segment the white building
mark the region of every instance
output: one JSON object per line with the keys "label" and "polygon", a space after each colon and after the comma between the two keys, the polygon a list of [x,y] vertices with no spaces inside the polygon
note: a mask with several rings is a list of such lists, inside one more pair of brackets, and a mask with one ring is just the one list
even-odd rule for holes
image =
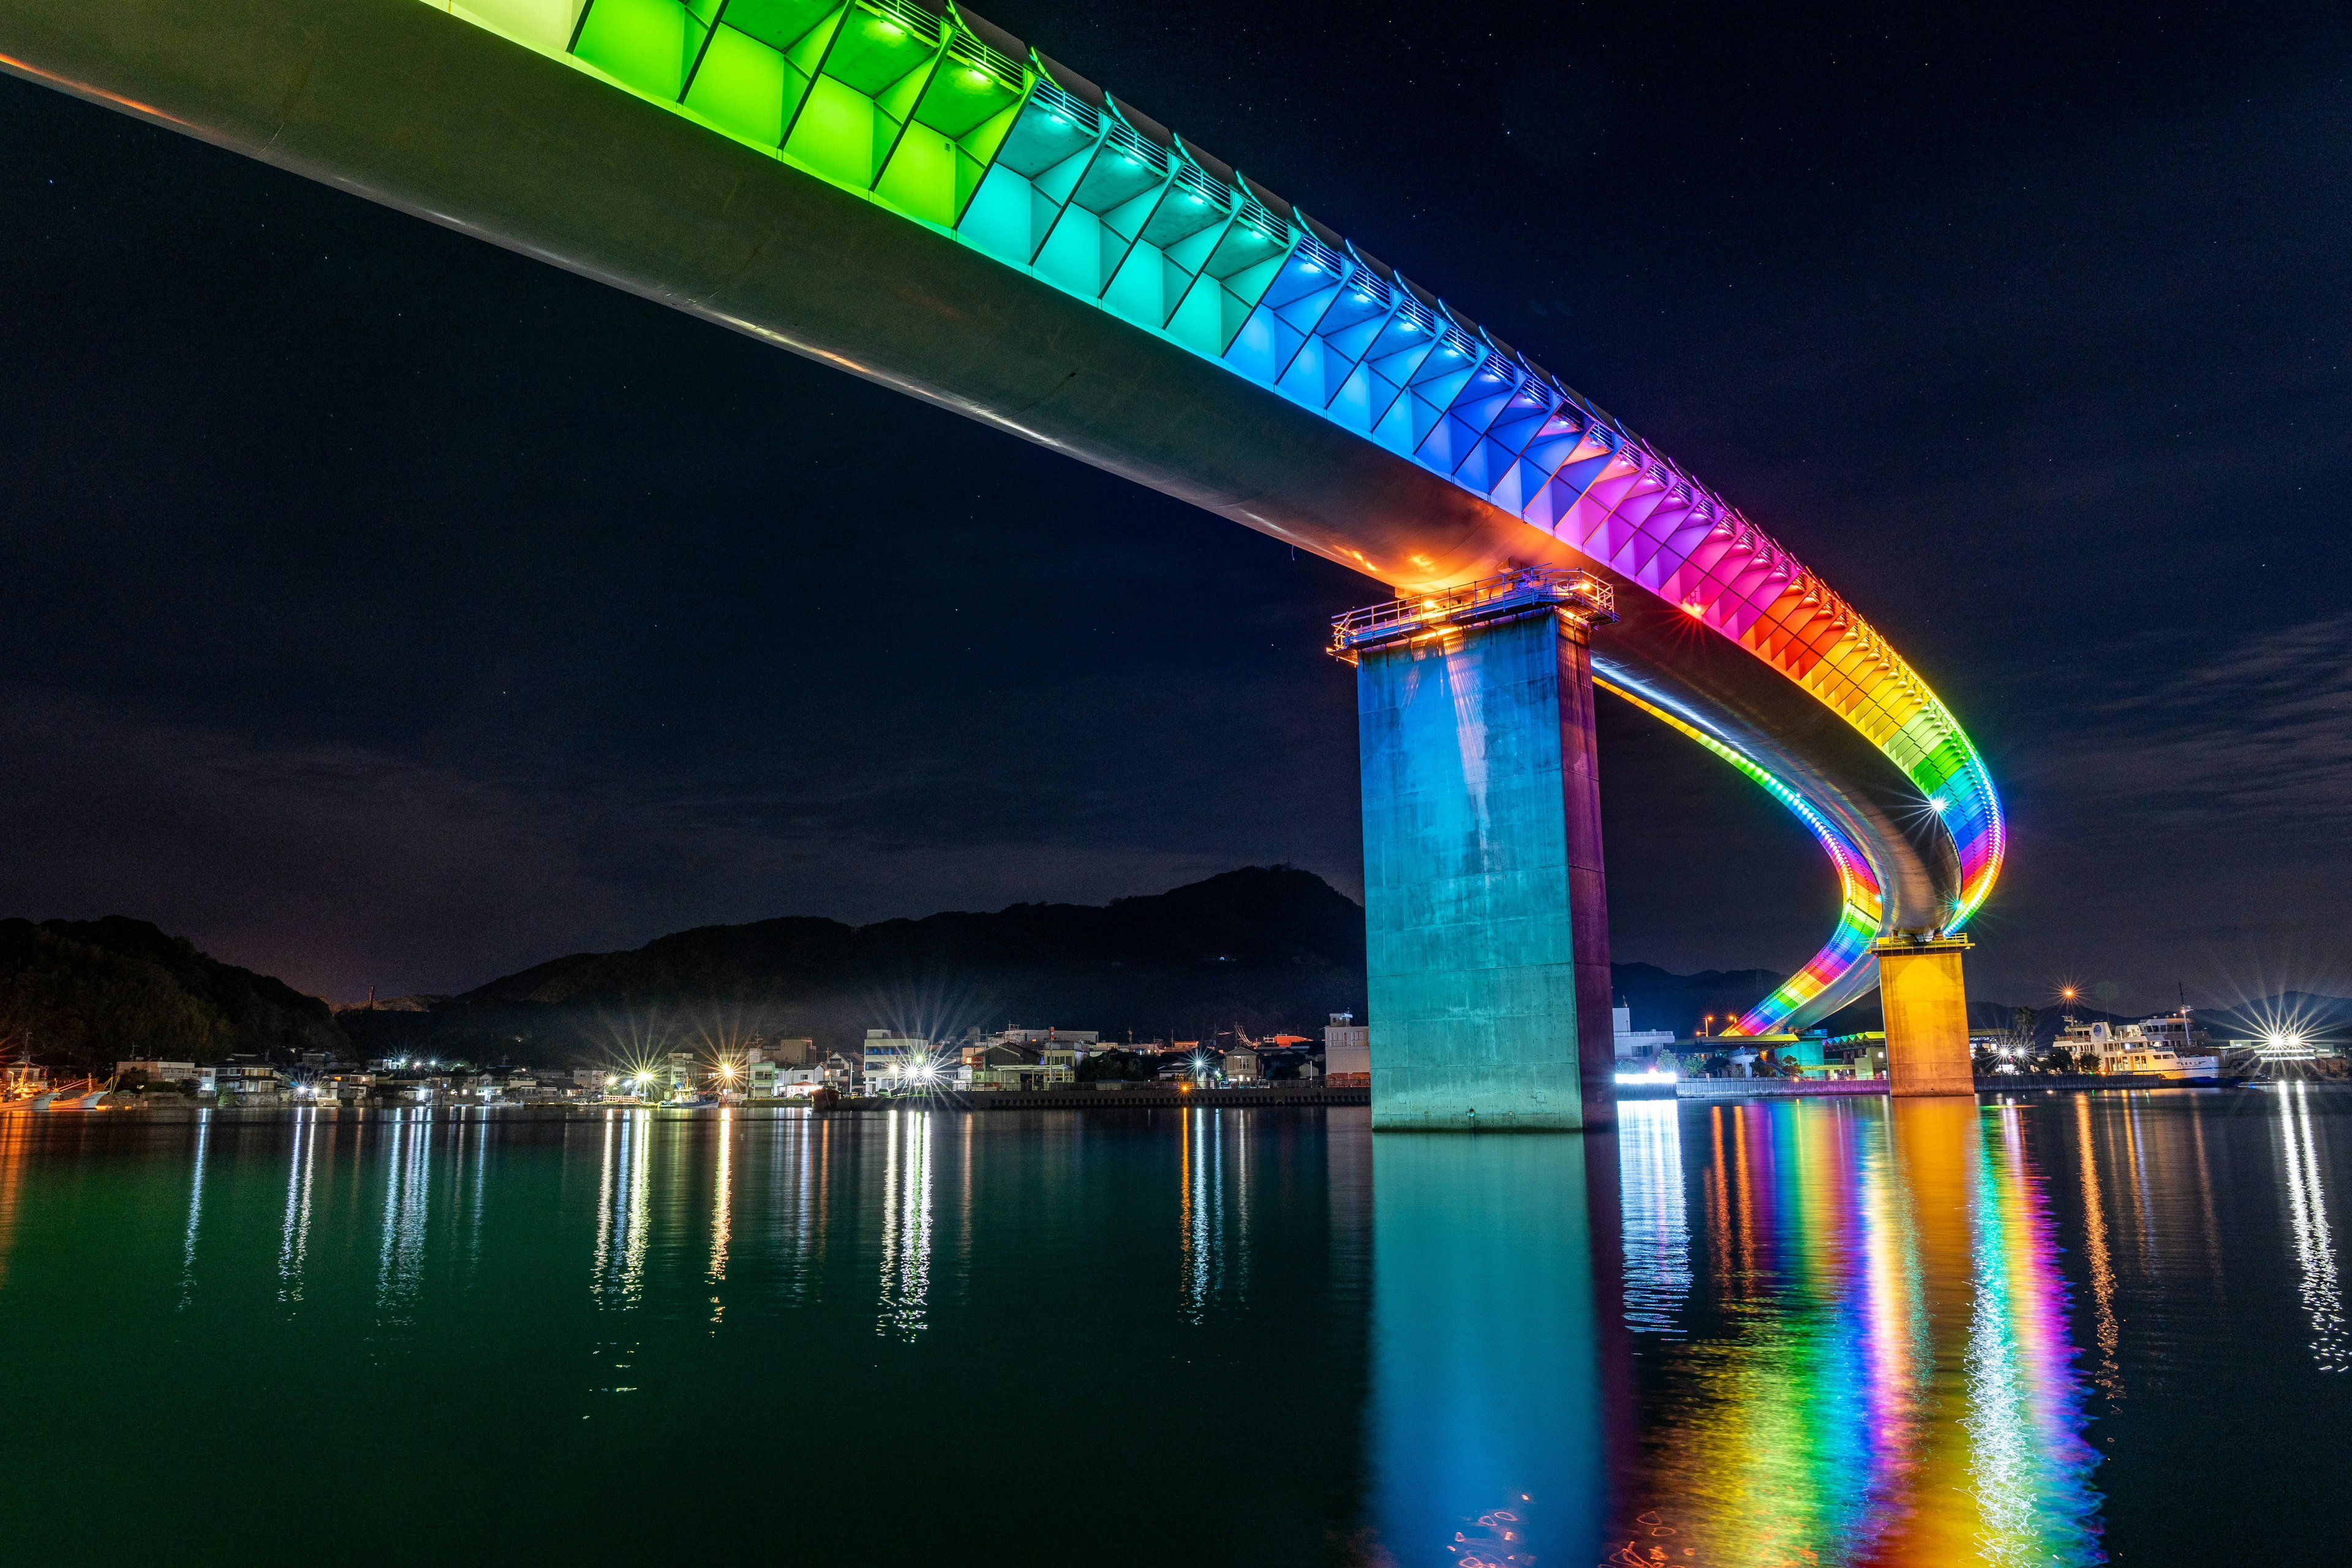
{"label": "white building", "polygon": [[1369,1086],[1370,1063],[1369,1026],[1354,1025],[1352,1013],[1331,1013],[1325,1033],[1324,1081],[1338,1086]]}
{"label": "white building", "polygon": [[1010,1027],[984,1042],[989,1044],[1063,1045],[1088,1047],[1098,1046],[1100,1040],[1099,1032],[1064,1029],[1056,1027],[1035,1029]]}
{"label": "white building", "polygon": [[928,1037],[898,1036],[883,1029],[868,1029],[864,1042],[861,1064],[861,1079],[867,1093],[889,1092],[910,1084],[919,1071],[941,1068]]}
{"label": "white building", "polygon": [[216,1069],[216,1089],[224,1100],[233,1100],[239,1104],[278,1104],[282,1100],[287,1086],[284,1077],[276,1067],[259,1063],[229,1064]]}
{"label": "white building", "polygon": [[1652,1058],[1675,1044],[1675,1037],[1672,1030],[1636,1031],[1632,1026],[1630,1005],[1617,1005],[1612,1007],[1613,1056],[1618,1061]]}
{"label": "white building", "polygon": [[198,1076],[198,1070],[194,1063],[141,1058],[117,1061],[117,1076],[142,1073],[152,1081],[194,1081]]}
{"label": "white building", "polygon": [[969,1089],[979,1091],[998,1090],[1032,1091],[1065,1088],[1075,1082],[1075,1072],[1066,1066],[1016,1061],[992,1065],[985,1063],[970,1068]]}

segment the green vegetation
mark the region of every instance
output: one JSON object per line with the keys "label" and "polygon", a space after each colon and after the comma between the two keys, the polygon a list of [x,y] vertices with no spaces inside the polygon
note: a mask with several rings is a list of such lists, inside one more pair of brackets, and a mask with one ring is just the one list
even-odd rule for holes
{"label": "green vegetation", "polygon": [[130,1057],[211,1062],[242,1051],[284,1056],[302,1050],[341,1051],[347,1045],[326,1004],[266,976],[220,963],[147,922],[111,917],[89,922],[0,920],[0,1039],[12,1053],[28,1043],[42,1061],[102,1068]]}

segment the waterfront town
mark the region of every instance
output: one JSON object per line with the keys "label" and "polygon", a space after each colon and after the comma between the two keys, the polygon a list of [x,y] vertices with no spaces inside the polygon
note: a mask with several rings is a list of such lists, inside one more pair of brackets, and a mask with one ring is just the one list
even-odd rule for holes
{"label": "waterfront town", "polygon": [[[823,1049],[812,1037],[753,1037],[700,1051],[653,1047],[596,1065],[550,1067],[396,1057],[353,1062],[310,1051],[283,1060],[247,1052],[215,1063],[131,1057],[116,1061],[112,1077],[68,1078],[22,1050],[0,1070],[0,1108],[89,1109],[619,1105],[696,1108],[927,1100],[952,1104],[1007,1094],[1095,1093],[1152,1089],[1186,1094],[1234,1089],[1329,1090],[1334,1100],[1368,1097],[1371,1085],[1370,1029],[1349,1014],[1335,1013],[1318,1037],[1283,1032],[1255,1037],[1238,1027],[1201,1040],[1107,1041],[1098,1031],[1013,1026],[940,1040],[877,1027],[849,1049]],[[2187,1007],[2136,1021],[2083,1021],[2063,1013],[2045,1039],[2035,1009],[2016,1009],[2011,1028],[1971,1035],[1971,1055],[1979,1081],[2043,1079],[2126,1086],[2160,1082],[2215,1083],[2275,1076],[2331,1079],[2346,1077],[2346,1057],[2333,1046],[2293,1033],[2217,1039]],[[1865,1090],[1887,1079],[1884,1031],[1753,1037],[1633,1029],[1629,1006],[1612,1009],[1617,1083],[1621,1094],[1695,1093],[1703,1098],[1831,1086]]]}

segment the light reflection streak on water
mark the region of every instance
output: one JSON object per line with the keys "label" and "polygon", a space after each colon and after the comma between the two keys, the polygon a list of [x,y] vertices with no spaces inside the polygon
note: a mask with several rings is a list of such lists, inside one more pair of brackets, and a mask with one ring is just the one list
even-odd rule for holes
{"label": "light reflection streak on water", "polygon": [[1629,1100],[1621,1105],[1619,1129],[1625,1269],[1624,1318],[1633,1330],[1679,1337],[1675,1319],[1687,1296],[1692,1279],[1689,1235],[1679,1133],[1679,1105],[1673,1100]]}
{"label": "light reflection streak on water", "polygon": [[1847,1551],[1868,1533],[1874,1519],[1863,1504],[1874,1493],[1872,1422],[1879,1408],[1864,1381],[1870,1364],[1860,1340],[1869,1315],[1860,1308],[1868,1277],[1843,1106],[1826,1104],[1780,1108],[1752,1103],[1730,1110],[1730,1153],[1745,1231],[1737,1252],[1738,1278],[1724,1286],[1747,1327],[1742,1346],[1725,1347],[1715,1378],[1727,1407],[1706,1463],[1735,1489],[1770,1501],[1749,1511],[1734,1531],[1719,1514],[1708,1532],[1751,1563],[1803,1562],[1807,1553]]}
{"label": "light reflection streak on water", "polygon": [[[731,1152],[734,1131],[730,1109],[721,1110],[718,1118],[716,1173],[713,1198],[711,1243],[708,1277],[712,1285],[723,1284],[726,1279],[731,1234]],[[712,1299],[714,1324],[719,1321],[721,1304],[716,1296]]]}
{"label": "light reflection streak on water", "polygon": [[391,1145],[387,1152],[386,1193],[379,1268],[378,1305],[390,1321],[404,1324],[421,1282],[429,1203],[432,1142],[436,1124],[427,1111],[413,1121],[404,1118],[394,1123]]}
{"label": "light reflection streak on water", "polygon": [[303,1300],[303,1275],[311,1215],[319,1117],[310,1110],[297,1110],[289,1163],[289,1182],[278,1264],[279,1286],[277,1300],[288,1305]]}
{"label": "light reflection streak on water", "polygon": [[1733,1239],[1737,1249],[1742,1294],[1747,1296],[1759,1289],[1756,1247],[1758,1213],[1748,1145],[1748,1130],[1752,1110],[1769,1114],[1769,1108],[1759,1105],[1745,1105],[1736,1109],[1729,1117],[1733,1135],[1734,1179],[1730,1184],[1734,1199]]}
{"label": "light reflection streak on water", "polygon": [[1709,1107],[1711,1157],[1703,1173],[1708,1222],[1706,1227],[1708,1242],[1711,1277],[1717,1280],[1727,1279],[1731,1275],[1730,1255],[1732,1230],[1727,1180],[1727,1167],[1723,1131],[1725,1108],[1719,1104]]}
{"label": "light reflection streak on water", "polygon": [[2197,1192],[2200,1200],[2204,1247],[2210,1283],[2218,1304],[2226,1301],[2226,1284],[2220,1256],[2220,1234],[2213,1199],[2213,1181],[2203,1132],[2205,1100],[2201,1094],[2189,1101],[2190,1127],[2198,1171]]}
{"label": "light reflection streak on water", "polygon": [[1886,1117],[1870,1116],[1858,1128],[1853,1165],[1856,1215],[1861,1233],[1860,1310],[1853,1316],[1864,1328],[1858,1360],[1862,1367],[1870,1461],[1865,1506],[1876,1513],[1895,1495],[1916,1443],[1917,1405],[1931,1352],[1922,1261]]}
{"label": "light reflection streak on water", "polygon": [[[815,1272],[811,1264],[819,1240],[819,1149],[808,1121],[793,1122],[788,1134],[793,1171],[790,1240],[793,1260],[788,1294],[796,1303],[814,1299]],[[777,1156],[785,1158],[786,1149],[780,1143]]]}
{"label": "light reflection streak on water", "polygon": [[638,1305],[642,1298],[648,1224],[647,1139],[644,1115],[624,1110],[612,1115],[605,1121],[598,1209],[598,1228],[593,1256],[591,1292],[599,1306],[628,1310]]}
{"label": "light reflection streak on water", "polygon": [[212,1113],[208,1107],[199,1110],[197,1137],[193,1163],[190,1205],[185,1232],[178,1306],[184,1310],[191,1303],[194,1283],[194,1266]]}
{"label": "light reflection streak on water", "polygon": [[[2090,1563],[2098,1561],[2092,1449],[2080,1437],[2084,1388],[2073,1367],[2053,1218],[2013,1113],[1989,1148],[1970,1101],[1709,1108],[1726,1165],[1701,1184],[1742,1216],[1753,1234],[1716,1254],[1703,1290],[1726,1320],[1723,1330],[1643,1354],[1675,1370],[1649,1404],[1641,1479],[1612,1563],[1805,1564]],[[1628,1272],[1641,1268],[1639,1238],[1628,1237]]]}
{"label": "light reflection streak on water", "polygon": [[469,1209],[467,1264],[467,1279],[469,1285],[478,1270],[487,1173],[487,1158],[491,1129],[485,1121],[462,1125],[471,1127],[475,1144]]}
{"label": "light reflection streak on water", "polygon": [[1180,1111],[1180,1219],[1182,1279],[1181,1282],[1182,1315],[1192,1324],[1201,1323],[1208,1293],[1210,1241],[1207,1164],[1202,1145],[1206,1140],[1210,1113],[1202,1107]]}
{"label": "light reflection streak on water", "polygon": [[2074,1095],[2076,1141],[2085,1220],[2085,1249],[2094,1299],[2094,1331],[2100,1359],[2095,1382],[2110,1399],[2121,1399],[2124,1391],[2118,1369],[2119,1327],[2114,1306],[2116,1284],[2107,1237],[2102,1188],[2097,1169],[2097,1145],[2094,1134],[2088,1094],[2079,1092]]}
{"label": "light reflection streak on water", "polygon": [[5,1288],[18,1212],[22,1167],[27,1146],[26,1129],[28,1119],[21,1113],[0,1114],[0,1289]]}
{"label": "light reflection streak on water", "polygon": [[1969,1473],[1978,1518],[1976,1555],[1995,1565],[2096,1562],[2095,1499],[2088,1485],[2096,1453],[2080,1436],[2082,1390],[2072,1371],[2054,1228],[2039,1180],[2029,1165],[2017,1107],[2001,1107],[1993,1133],[1980,1141],[1973,1219],[1976,1292],[1966,1356],[1967,1413],[1959,1423],[1969,1437]]}
{"label": "light reflection streak on water", "polygon": [[[1870,1356],[1884,1302],[1872,1303],[1872,1261],[1886,1253],[1865,1226],[1865,1193],[1855,1190],[1853,1148],[1843,1105],[1709,1107],[1722,1160],[1710,1188],[1751,1234],[1712,1251],[1711,1293],[1734,1323],[1729,1337],[1706,1340],[1676,1356],[1698,1379],[1698,1394],[1651,1437],[1651,1507],[1636,1533],[1613,1562],[1672,1561],[1689,1551],[1709,1563],[1803,1563],[1850,1559],[1875,1521],[1866,1501],[1880,1489],[1871,1473],[1884,1435]],[[1760,1268],[1768,1249],[1781,1254],[1777,1268]],[[1785,1139],[1780,1158],[1768,1146]]]}
{"label": "light reflection streak on water", "polygon": [[1797,1114],[1769,1117],[1764,1125],[1782,1129],[1791,1149],[1780,1181],[1791,1189],[1778,1205],[1795,1253],[1794,1286],[1822,1308],[1811,1326],[1787,1394],[1790,1458],[1801,1459],[1811,1491],[1805,1512],[1810,1533],[1823,1541],[1858,1543],[1873,1537],[1898,1482],[1911,1436],[1907,1401],[1919,1361],[1916,1259],[1892,1217],[1885,1126],[1874,1119],[1857,1118],[1849,1103],[1828,1101],[1791,1107]]}
{"label": "light reflection streak on water", "polygon": [[2156,1205],[2149,1186],[2152,1165],[2143,1143],[2143,1114],[2148,1100],[2144,1093],[2130,1093],[2125,1098],[2124,1122],[2135,1229],[2137,1240],[2139,1274],[2145,1279],[2156,1272],[2156,1242],[2154,1233]]}
{"label": "light reflection streak on water", "polygon": [[877,1333],[912,1343],[927,1326],[927,1302],[932,1244],[931,1190],[935,1115],[924,1110],[889,1114],[886,1162],[881,1307]]}
{"label": "light reflection streak on water", "polygon": [[1202,1305],[1222,1289],[1226,1249],[1225,1179],[1225,1141],[1228,1118],[1220,1112],[1204,1111],[1208,1158],[1200,1175],[1205,1200],[1202,1209],[1206,1224],[1205,1245],[1201,1253]]}
{"label": "light reflection streak on water", "polygon": [[2300,1079],[2273,1091],[2277,1097],[2287,1184],[2289,1216],[2295,1255],[2302,1272],[2301,1298],[2312,1326],[2311,1348],[2318,1368],[2326,1373],[2352,1370],[2352,1347],[2347,1346],[2337,1269],[2305,1085]]}
{"label": "light reflection streak on water", "polygon": [[[1246,1291],[1248,1274],[1244,1251],[1228,1233],[1229,1208],[1234,1228],[1245,1242],[1247,1217],[1247,1117],[1195,1108],[1179,1111],[1180,1163],[1181,1314],[1188,1323],[1202,1323],[1209,1301],[1223,1291]],[[1229,1131],[1235,1148],[1229,1162],[1226,1145]],[[1229,1180],[1236,1190],[1229,1203],[1226,1190]]]}
{"label": "light reflection streak on water", "polygon": [[973,1194],[972,1167],[973,1147],[972,1125],[968,1117],[961,1122],[958,1140],[960,1170],[957,1188],[959,1215],[958,1256],[966,1261],[967,1271],[972,1250]]}
{"label": "light reflection streak on water", "polygon": [[1219,1116],[1221,1131],[1229,1122],[1234,1148],[1231,1159],[1226,1159],[1220,1138],[1218,1175],[1232,1187],[1230,1205],[1221,1196],[1219,1206],[1221,1223],[1230,1206],[1233,1234],[1229,1238],[1220,1234],[1221,1287],[1236,1304],[1246,1302],[1249,1287],[1249,1222],[1250,1218],[1251,1136],[1257,1121],[1247,1113],[1232,1117]]}

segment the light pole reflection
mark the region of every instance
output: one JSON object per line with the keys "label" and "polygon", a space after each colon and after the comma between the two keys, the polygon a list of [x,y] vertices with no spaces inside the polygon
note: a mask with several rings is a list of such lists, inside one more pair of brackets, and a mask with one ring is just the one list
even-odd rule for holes
{"label": "light pole reflection", "polygon": [[468,1200],[468,1228],[467,1263],[467,1277],[469,1287],[475,1279],[480,1260],[481,1238],[487,1173],[487,1156],[491,1132],[491,1124],[485,1121],[459,1124],[460,1148],[468,1127],[473,1131],[474,1156]]}
{"label": "light pole reflection", "polygon": [[1225,1248],[1224,1176],[1224,1114],[1200,1108],[1180,1111],[1180,1216],[1182,1317],[1192,1325],[1202,1322],[1207,1303],[1221,1283]]}
{"label": "light pole reflection", "polygon": [[626,1310],[635,1307],[642,1299],[648,1225],[648,1152],[644,1114],[622,1110],[608,1117],[604,1124],[596,1238],[591,1284],[592,1295],[599,1305]]}
{"label": "light pole reflection", "polygon": [[289,1304],[302,1300],[303,1277],[311,1217],[318,1121],[315,1110],[298,1110],[291,1147],[286,1206],[281,1233],[281,1249],[278,1263],[279,1287],[277,1300]]}
{"label": "light pole reflection", "polygon": [[2112,1399],[2121,1399],[2124,1391],[2117,1359],[2120,1342],[2119,1325],[2116,1310],[2116,1281],[2105,1220],[2104,1194],[2098,1170],[2098,1146],[2094,1135],[2088,1094],[2077,1092],[2074,1097],[2078,1162],[2085,1220],[2085,1249],[2094,1300],[2094,1333],[2098,1351],[2097,1385]]}
{"label": "light pole reflection", "polygon": [[[716,1166],[712,1210],[712,1229],[708,1278],[712,1286],[722,1284],[726,1279],[731,1233],[731,1154],[733,1128],[730,1110],[722,1110],[718,1116]],[[720,1301],[713,1297],[714,1322],[719,1321]]]}
{"label": "light pole reflection", "polygon": [[784,1124],[775,1142],[776,1160],[789,1165],[789,1205],[778,1205],[779,1216],[786,1220],[786,1233],[791,1262],[787,1296],[796,1302],[815,1300],[823,1224],[824,1162],[819,1137],[830,1139],[830,1121],[824,1122],[822,1134],[807,1120],[796,1120]]}
{"label": "light pole reflection", "polygon": [[208,1107],[198,1111],[198,1129],[193,1164],[189,1209],[184,1236],[182,1271],[178,1306],[184,1310],[192,1303],[194,1280],[194,1270],[201,1214],[206,1160],[213,1112]]}
{"label": "light pole reflection", "polygon": [[1675,1319],[1688,1294],[1692,1275],[1677,1103],[1670,1100],[1629,1100],[1620,1105],[1618,1130],[1623,1214],[1625,1321],[1633,1331],[1677,1335]]}
{"label": "light pole reflection", "polygon": [[386,1159],[386,1190],[379,1265],[378,1299],[380,1309],[394,1321],[402,1323],[421,1283],[431,1175],[430,1160],[435,1124],[427,1111],[413,1122],[404,1118],[394,1121]]}
{"label": "light pole reflection", "polygon": [[1597,1562],[1601,1555],[1606,1489],[1596,1293],[1581,1137],[1381,1133],[1373,1138],[1373,1520],[1381,1561],[1481,1568]]}
{"label": "light pole reflection", "polygon": [[2290,1222],[2295,1254],[2302,1274],[2301,1298],[2312,1326],[2311,1348],[2321,1372],[2352,1371],[2352,1347],[2347,1347],[2339,1281],[2305,1083],[2296,1079],[2273,1090],[2279,1106],[2278,1129],[2283,1143]]}
{"label": "light pole reflection", "polygon": [[21,1168],[26,1155],[27,1137],[26,1130],[29,1118],[19,1114],[0,1114],[0,1289],[5,1289],[10,1254],[14,1244],[19,1204]]}
{"label": "light pole reflection", "polygon": [[927,1111],[901,1111],[889,1114],[886,1155],[881,1309],[876,1332],[911,1343],[927,1326],[927,1305],[932,1243],[931,1193],[936,1115]]}

